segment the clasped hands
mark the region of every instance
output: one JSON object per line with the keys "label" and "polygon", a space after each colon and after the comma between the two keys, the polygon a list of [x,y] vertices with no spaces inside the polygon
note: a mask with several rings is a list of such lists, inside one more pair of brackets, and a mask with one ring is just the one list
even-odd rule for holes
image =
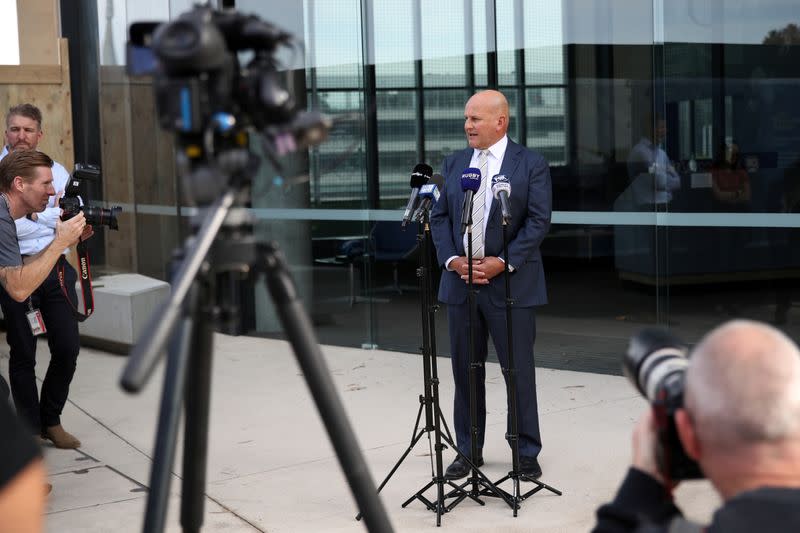
{"label": "clasped hands", "polygon": [[[483,285],[488,284],[490,280],[499,274],[504,271],[504,262],[497,257],[492,256],[481,259],[473,259],[472,264],[472,275],[474,284]],[[452,260],[450,265],[455,272],[467,283],[469,282],[469,263],[466,257],[461,256]]]}

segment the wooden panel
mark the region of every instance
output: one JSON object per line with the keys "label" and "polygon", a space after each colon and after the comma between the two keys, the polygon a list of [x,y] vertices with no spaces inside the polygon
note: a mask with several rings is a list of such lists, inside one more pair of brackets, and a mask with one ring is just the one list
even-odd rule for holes
{"label": "wooden panel", "polygon": [[136,217],[132,210],[135,200],[133,191],[132,162],[130,151],[130,99],[127,85],[119,82],[119,72],[123,67],[103,66],[100,75],[100,113],[102,148],[102,163],[104,199],[108,205],[127,204],[125,209],[118,217],[119,231],[105,231],[106,257],[106,267],[111,270],[128,271],[137,272],[136,235]]}
{"label": "wooden panel", "polygon": [[[9,107],[23,103],[32,103],[41,109],[43,116],[42,128],[45,133],[38,148],[70,170],[74,167],[74,149],[72,125],[71,97],[68,56],[67,51],[68,47],[66,39],[60,39],[61,56],[64,64],[37,67],[23,66],[5,66],[0,73],[0,111],[4,120]],[[48,71],[47,77],[59,80],[46,84],[40,74]],[[18,80],[30,79],[31,73],[38,73],[33,81],[23,82]],[[52,72],[59,72],[57,78]]]}
{"label": "wooden panel", "polygon": [[62,81],[62,68],[58,65],[0,65],[0,78],[3,84],[43,84],[60,85]]}
{"label": "wooden panel", "polygon": [[20,65],[59,65],[59,36],[60,38],[58,0],[17,0],[17,12],[19,36]]}

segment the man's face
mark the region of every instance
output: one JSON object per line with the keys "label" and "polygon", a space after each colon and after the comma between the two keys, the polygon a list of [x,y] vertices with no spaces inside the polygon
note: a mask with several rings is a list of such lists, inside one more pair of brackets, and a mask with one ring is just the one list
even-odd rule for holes
{"label": "man's face", "polygon": [[505,124],[506,120],[494,109],[483,95],[479,94],[470,98],[465,107],[465,122],[464,127],[470,147],[477,149],[487,149],[501,139],[505,133]]}
{"label": "man's face", "polygon": [[19,177],[14,179],[20,180],[17,184],[21,191],[21,198],[24,205],[26,214],[37,212],[42,212],[47,206],[50,196],[55,195],[52,172],[50,168],[46,167],[36,167],[35,176],[31,181],[27,181]]}
{"label": "man's face", "polygon": [[43,134],[38,123],[33,119],[19,115],[11,115],[8,119],[5,135],[7,144],[10,151],[23,150],[32,150],[36,149]]}

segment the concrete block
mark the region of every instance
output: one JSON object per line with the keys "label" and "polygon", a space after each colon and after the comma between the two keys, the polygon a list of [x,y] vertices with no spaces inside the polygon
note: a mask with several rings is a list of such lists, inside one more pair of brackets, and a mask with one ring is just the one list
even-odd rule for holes
{"label": "concrete block", "polygon": [[[116,274],[96,278],[93,282],[95,311],[92,316],[80,324],[79,328],[82,340],[88,340],[90,344],[103,344],[109,347],[117,347],[126,351],[139,337],[150,316],[169,297],[170,285],[165,282],[137,274]],[[84,309],[80,303],[79,310]]]}

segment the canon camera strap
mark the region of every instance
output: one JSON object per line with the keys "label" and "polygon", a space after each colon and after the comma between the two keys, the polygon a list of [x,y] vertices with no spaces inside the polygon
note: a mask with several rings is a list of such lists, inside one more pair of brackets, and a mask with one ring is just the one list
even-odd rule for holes
{"label": "canon camera strap", "polygon": [[88,250],[84,241],[79,239],[77,247],[79,268],[78,277],[80,281],[81,290],[84,307],[84,313],[80,312],[72,301],[66,287],[65,276],[65,268],[63,263],[59,261],[57,272],[61,289],[66,299],[69,303],[78,322],[83,322],[94,312],[94,306],[89,257]]}

